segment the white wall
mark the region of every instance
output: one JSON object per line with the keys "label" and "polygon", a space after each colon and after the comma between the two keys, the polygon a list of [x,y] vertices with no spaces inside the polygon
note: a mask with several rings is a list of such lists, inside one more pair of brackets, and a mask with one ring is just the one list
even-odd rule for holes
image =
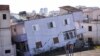
{"label": "white wall", "polygon": [[[28,43],[30,52],[33,53],[33,49],[36,48],[35,42],[42,41],[43,48],[41,48],[39,49],[46,51],[44,50],[48,50],[51,46],[54,47],[54,46],[59,47],[64,46],[66,42],[67,43],[69,41],[73,42],[77,39],[76,38],[70,39],[65,41],[64,39],[63,32],[66,31],[72,30],[75,29],[75,23],[73,21],[73,16],[70,14],[66,15],[65,15],[53,17],[41,19],[34,20],[28,21],[25,22],[25,27],[27,35]],[[55,27],[50,29],[48,27],[48,22],[53,22],[51,21],[55,22]],[[58,44],[53,44],[53,39],[54,37],[58,37],[59,38],[59,42],[61,43]],[[39,30],[35,31],[32,29],[32,25],[38,25],[38,29]],[[64,19],[67,19],[68,23],[68,25],[64,25]],[[48,45],[47,43],[44,47],[45,42],[48,42]]]}
{"label": "white wall", "polygon": [[[5,27],[10,27],[10,12],[8,11],[0,11],[0,27],[4,28]],[[3,18],[2,14],[6,14],[7,15],[7,19],[5,20],[3,20]]]}
{"label": "white wall", "polygon": [[[97,24],[97,25],[94,23],[84,23],[82,24],[83,26],[86,30],[84,34],[84,37],[87,42],[88,37],[89,38],[93,38],[93,40],[95,44],[99,41],[99,45],[100,43],[99,39],[100,41],[100,24]],[[92,26],[92,31],[88,31],[88,26]],[[97,32],[97,28],[98,26],[98,30]]]}
{"label": "white wall", "polygon": [[93,20],[98,19],[100,20],[100,9],[96,10],[89,11],[89,10],[86,12],[84,12],[85,17],[87,17],[87,14],[89,16],[89,20]]}
{"label": "white wall", "polygon": [[[25,31],[24,23],[22,24],[23,23],[19,24],[21,23],[14,25],[11,26],[12,31],[12,35],[14,36],[18,35],[27,33]],[[14,30],[15,28],[16,32]]]}
{"label": "white wall", "polygon": [[93,11],[93,19],[99,19],[100,21],[100,8],[99,10]]}
{"label": "white wall", "polygon": [[84,17],[83,12],[79,11],[75,12],[73,12],[72,17],[73,15],[74,21],[80,21],[84,20]]}
{"label": "white wall", "polygon": [[60,8],[60,15],[67,14],[68,14],[68,11]]}
{"label": "white wall", "polygon": [[[12,51],[15,51],[12,45],[11,40],[11,34],[10,21],[10,11],[8,10],[1,10],[0,13],[0,56],[9,56],[14,55],[16,54]],[[6,19],[4,21],[3,17],[3,14],[6,14]],[[10,53],[5,53],[6,50],[10,50]]]}

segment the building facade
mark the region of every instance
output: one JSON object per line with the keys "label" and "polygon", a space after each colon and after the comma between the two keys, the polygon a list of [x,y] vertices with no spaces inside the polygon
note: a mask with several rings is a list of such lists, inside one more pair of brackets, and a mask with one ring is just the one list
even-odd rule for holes
{"label": "building facade", "polygon": [[[38,20],[26,21],[25,23],[25,27],[27,35],[29,49],[31,54],[38,54],[44,51],[44,52],[50,50],[50,48],[55,48],[65,46],[63,45],[69,41],[73,40],[73,42],[74,42],[76,38],[75,35],[75,28],[72,20],[74,19],[70,18],[72,16],[68,15],[66,16],[65,14],[64,16],[60,16],[48,18],[46,18]],[[66,40],[64,40],[64,37],[68,37],[65,35],[65,36],[63,35],[69,33],[67,32],[72,32],[73,36],[74,37],[69,37],[69,39],[66,38]]]}
{"label": "building facade", "polygon": [[77,35],[79,35],[83,33],[85,31],[81,28],[76,29],[75,22],[73,20],[72,14],[69,14],[67,15],[58,16],[54,17],[46,18],[38,20],[26,21],[25,23],[26,35],[27,33],[28,46],[31,54],[37,54],[48,51],[49,50],[56,49],[54,48],[59,48],[64,46],[69,42],[73,43],[74,44],[77,38]]}
{"label": "building facade", "polygon": [[100,31],[100,8],[98,8],[92,7],[94,8],[91,7],[87,8],[87,7],[84,9],[82,9],[85,17],[85,21],[84,19],[83,22],[81,22],[83,28],[86,29],[86,33],[82,34],[84,35],[84,39],[87,41],[90,37],[92,39],[95,44],[100,44],[100,40],[99,42],[100,38],[100,33],[99,35]]}
{"label": "building facade", "polygon": [[40,15],[47,16],[48,10],[48,8],[41,8],[39,12]]}
{"label": "building facade", "polygon": [[11,38],[11,34],[10,21],[10,16],[9,5],[0,5],[0,56],[16,56],[16,51],[15,53],[16,50],[14,49],[16,49],[14,45],[12,45]]}
{"label": "building facade", "polygon": [[100,44],[100,40],[99,42],[100,38],[100,36],[99,31],[100,33],[100,29],[99,25],[100,27],[100,22],[94,21],[90,23],[83,23],[82,26],[86,31],[85,32],[83,35],[84,35],[84,40],[87,41],[88,41],[89,37],[90,38],[93,40],[94,44]]}
{"label": "building facade", "polygon": [[76,11],[78,12],[68,13],[64,15],[62,15],[51,17],[43,18],[34,20],[30,20],[24,21],[20,23],[13,25],[12,26],[12,32],[13,34],[12,35],[17,37],[13,37],[13,38],[17,45],[17,50],[19,50],[18,52],[23,54],[24,56],[33,55],[39,54],[44,52],[52,50],[58,48],[63,47],[67,44],[74,44],[78,38],[77,39],[77,36],[81,36],[79,38],[81,38],[83,33],[84,33],[84,29],[81,27],[80,20],[81,22],[84,18],[83,19],[83,15],[82,11]]}
{"label": "building facade", "polygon": [[50,17],[57,16],[60,14],[60,11],[50,11],[48,16]]}

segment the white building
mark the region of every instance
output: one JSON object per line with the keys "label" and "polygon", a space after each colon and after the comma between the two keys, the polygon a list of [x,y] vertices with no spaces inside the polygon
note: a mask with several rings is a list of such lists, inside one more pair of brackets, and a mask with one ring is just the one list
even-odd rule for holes
{"label": "white building", "polygon": [[[78,38],[75,36],[80,35],[84,32],[82,28],[80,26],[80,28],[76,30],[76,28],[74,24],[76,23],[72,21],[74,20],[73,19],[71,14],[67,15],[59,16],[48,18],[46,18],[38,20],[26,21],[25,23],[26,35],[27,33],[28,46],[31,54],[38,54],[42,52],[48,51],[48,50],[57,48],[65,46],[68,42],[75,43],[75,40]],[[77,30],[77,34],[75,33]],[[67,24],[66,22],[67,20]]]}
{"label": "white building", "polygon": [[92,38],[92,40],[93,40],[95,44],[100,44],[100,40],[99,42],[100,38],[100,8],[95,7],[97,8],[93,7],[93,8],[90,7],[88,8],[83,9],[84,16],[86,17],[84,21],[82,23],[83,26],[82,27],[86,29],[86,33],[84,33],[84,38],[87,42],[88,38]]}
{"label": "white building", "polygon": [[[68,12],[67,14],[53,17],[44,18],[33,20],[25,21],[19,24],[14,25],[12,26],[12,30],[13,36],[17,36],[12,38],[14,39],[14,40],[17,44],[18,45],[23,48],[17,48],[21,51],[19,52],[23,52],[25,56],[26,55],[33,55],[37,54],[51,50],[65,46],[67,43],[74,44],[76,42],[77,36],[83,37],[82,36],[82,35],[84,31],[84,29],[82,28],[80,23],[78,23],[84,19],[82,11],[74,11],[74,12],[69,14]],[[77,26],[79,27],[76,27]]]}
{"label": "white building", "polygon": [[15,53],[16,50],[14,49],[16,49],[14,45],[12,45],[11,38],[11,34],[10,21],[10,16],[9,5],[0,5],[0,56],[16,56],[16,51]]}
{"label": "white building", "polygon": [[49,13],[49,17],[58,16],[60,15],[60,11],[50,11]]}
{"label": "white building", "polygon": [[96,44],[100,44],[100,40],[99,42],[100,38],[100,33],[99,35],[100,31],[100,20],[97,24],[97,21],[93,21],[90,23],[91,22],[87,23],[85,22],[81,25],[84,25],[82,27],[87,30],[85,32],[83,35],[84,35],[84,38],[87,42],[88,40],[88,38],[92,38],[93,42]]}
{"label": "white building", "polygon": [[47,16],[48,10],[47,8],[41,8],[39,14],[45,16]]}

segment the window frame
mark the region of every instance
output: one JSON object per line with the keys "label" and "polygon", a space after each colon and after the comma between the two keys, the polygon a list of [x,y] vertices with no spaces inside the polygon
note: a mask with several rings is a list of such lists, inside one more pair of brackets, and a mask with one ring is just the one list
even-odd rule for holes
{"label": "window frame", "polygon": [[38,31],[39,29],[39,25],[32,25],[33,32],[34,31]]}
{"label": "window frame", "polygon": [[[64,40],[68,40],[72,38],[76,37],[76,33],[74,28],[73,30],[71,30],[63,32],[64,38]],[[71,36],[70,34],[71,32]]]}
{"label": "window frame", "polygon": [[88,31],[92,31],[92,26],[88,26]]}
{"label": "window frame", "polygon": [[8,19],[7,18],[7,15],[6,14],[2,14],[3,21],[4,20]]}
{"label": "window frame", "polygon": [[39,42],[35,42],[36,48],[42,48],[43,46],[41,41],[37,41]]}
{"label": "window frame", "polygon": [[18,30],[15,28],[12,30],[15,32]]}
{"label": "window frame", "polygon": [[56,26],[54,21],[48,23],[48,28],[52,28],[56,27]]}
{"label": "window frame", "polygon": [[63,33],[64,35],[64,40],[66,40],[70,39],[69,33],[67,31]]}
{"label": "window frame", "polygon": [[6,54],[11,53],[11,50],[9,49],[7,50],[5,50],[5,52]]}
{"label": "window frame", "polygon": [[68,20],[66,18],[64,21],[64,25],[67,25],[68,24]]}
{"label": "window frame", "polygon": [[53,40],[54,44],[60,43],[59,42],[59,38],[58,37],[54,37]]}
{"label": "window frame", "polygon": [[73,31],[71,31],[69,32],[70,38],[74,38]]}

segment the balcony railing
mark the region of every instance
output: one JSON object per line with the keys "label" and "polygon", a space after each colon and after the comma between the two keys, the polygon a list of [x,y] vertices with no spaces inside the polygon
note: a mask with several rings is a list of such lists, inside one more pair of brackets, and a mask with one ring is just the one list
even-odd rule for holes
{"label": "balcony railing", "polygon": [[19,34],[21,35],[16,35],[18,36],[14,37],[14,41],[16,42],[20,42],[27,41],[27,37],[26,34]]}

